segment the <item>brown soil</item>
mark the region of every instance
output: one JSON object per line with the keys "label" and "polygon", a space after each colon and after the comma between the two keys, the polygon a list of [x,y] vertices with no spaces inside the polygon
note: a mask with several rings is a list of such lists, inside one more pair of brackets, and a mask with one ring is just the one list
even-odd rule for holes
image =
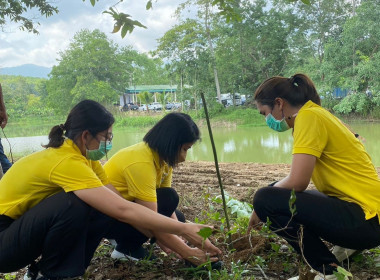
{"label": "brown soil", "polygon": [[[248,237],[238,232],[232,235],[232,248],[228,244],[224,234],[216,234],[210,238],[223,252],[222,259],[228,272],[223,275],[213,277],[212,279],[285,279],[308,271],[306,266],[295,253],[288,248],[283,240],[273,235],[265,235],[257,232]],[[179,194],[181,199],[179,208],[183,211],[188,221],[203,221],[214,224],[218,229],[220,222],[212,219],[211,214],[218,212],[223,216],[220,204],[213,203],[212,199],[221,194],[216,174],[214,162],[186,162],[175,169],[173,176],[173,186]],[[84,279],[93,279],[97,280],[108,279],[209,279],[208,274],[186,267],[183,261],[170,256],[164,256],[159,249],[155,248],[154,253],[160,258],[153,262],[112,262],[109,256],[112,248],[105,240],[98,249]],[[251,203],[256,190],[286,176],[290,170],[290,166],[286,164],[229,163],[219,163],[223,186],[228,194],[238,200]],[[372,260],[375,256],[375,252],[365,251],[349,264],[349,269],[356,279],[364,280],[369,279],[380,279],[380,268],[376,268]],[[15,279],[22,279],[25,269],[15,273]],[[0,274],[0,279],[13,279],[6,278]],[[308,275],[299,279],[309,279]],[[242,275],[243,270],[247,270]]]}

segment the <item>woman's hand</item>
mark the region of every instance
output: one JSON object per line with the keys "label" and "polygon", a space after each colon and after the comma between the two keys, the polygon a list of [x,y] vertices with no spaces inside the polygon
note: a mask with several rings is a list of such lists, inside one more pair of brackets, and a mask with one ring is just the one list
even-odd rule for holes
{"label": "woman's hand", "polygon": [[173,253],[177,258],[182,259],[182,256],[179,254],[175,252],[163,244],[161,241],[157,240],[156,243],[167,255],[169,255]]}
{"label": "woman's hand", "polygon": [[222,253],[219,249],[212,244],[208,239],[204,240],[203,237],[198,234],[199,231],[203,228],[208,227],[212,229],[213,227],[205,225],[203,225],[192,223],[184,223],[183,226],[185,227],[183,232],[181,235],[192,244],[197,247],[210,254],[210,256],[215,256]]}
{"label": "woman's hand", "polygon": [[249,221],[249,225],[247,229],[247,234],[249,234],[254,226],[257,226],[261,221],[260,219],[255,212],[254,210],[252,213]]}
{"label": "woman's hand", "polygon": [[208,253],[206,253],[200,249],[196,248],[191,248],[189,251],[188,255],[182,257],[186,260],[190,262],[194,265],[198,266],[205,263],[210,260],[211,262],[215,262],[219,260],[218,259],[216,256],[212,256]]}

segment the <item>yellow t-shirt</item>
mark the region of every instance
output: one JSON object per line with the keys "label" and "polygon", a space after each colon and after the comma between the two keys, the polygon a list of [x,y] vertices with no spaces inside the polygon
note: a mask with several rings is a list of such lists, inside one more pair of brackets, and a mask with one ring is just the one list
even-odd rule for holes
{"label": "yellow t-shirt", "polygon": [[172,168],[165,163],[161,161],[157,152],[152,150],[144,141],[120,150],[110,158],[104,166],[105,171],[112,184],[121,194],[124,198],[130,201],[137,199],[149,202],[157,202],[156,192],[156,188],[171,187],[172,172]]}
{"label": "yellow t-shirt", "polygon": [[318,190],[327,195],[336,197],[340,199],[360,205],[364,212],[367,220],[377,215],[380,222],[380,182],[375,168],[363,145],[345,125],[341,121],[326,110],[309,100],[300,110],[295,120],[293,135],[294,139],[293,154],[309,154],[317,157],[316,163],[312,175],[312,180]]}
{"label": "yellow t-shirt", "polygon": [[16,219],[28,210],[44,199],[63,190],[69,192],[77,190],[99,187],[108,184],[109,182],[102,166],[99,161],[92,161],[85,158],[72,140],[66,139],[61,147],[57,148],[50,148],[34,153],[19,160],[12,166],[0,181],[0,214]]}

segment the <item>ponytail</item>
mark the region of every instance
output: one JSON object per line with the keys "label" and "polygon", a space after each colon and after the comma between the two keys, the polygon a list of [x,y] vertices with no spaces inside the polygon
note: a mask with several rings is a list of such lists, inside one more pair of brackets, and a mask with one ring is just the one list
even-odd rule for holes
{"label": "ponytail", "polygon": [[257,89],[254,96],[255,101],[267,106],[273,107],[275,99],[279,97],[284,99],[288,101],[292,106],[296,106],[303,105],[310,100],[316,104],[321,105],[320,97],[317,92],[314,84],[309,77],[303,74],[295,74],[293,77],[287,78],[276,76],[268,79],[261,84]]}
{"label": "ponytail", "polygon": [[320,97],[319,96],[317,92],[314,84],[310,78],[303,74],[298,73],[300,74],[296,74],[288,79],[297,95],[299,95],[301,100],[304,99],[305,103],[310,100],[315,103],[319,105],[321,105]]}
{"label": "ponytail", "polygon": [[55,148],[59,147],[63,144],[64,140],[64,125],[62,124],[58,125],[57,125],[52,128],[48,136],[49,140],[49,142],[47,145],[43,145],[44,148],[48,148],[51,147]]}
{"label": "ponytail", "polygon": [[56,125],[51,130],[49,134],[49,143],[42,146],[46,148],[52,147],[56,148],[60,147],[64,142],[65,138],[69,138],[75,142],[78,137],[87,129],[94,138],[97,133],[109,129],[115,121],[113,115],[103,106],[97,102],[92,100],[83,100],[73,107],[66,120],[65,124]]}

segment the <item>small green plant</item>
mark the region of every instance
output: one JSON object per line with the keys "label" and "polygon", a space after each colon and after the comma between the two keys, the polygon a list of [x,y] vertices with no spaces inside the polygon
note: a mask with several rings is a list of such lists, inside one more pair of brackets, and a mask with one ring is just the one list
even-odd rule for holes
{"label": "small green plant", "polygon": [[0,280],[11,280],[16,279],[16,275],[14,274],[6,274],[2,276],[0,276],[1,277]]}
{"label": "small green plant", "polygon": [[337,278],[337,280],[339,280],[352,279],[353,275],[350,272],[339,266],[337,268],[337,272],[334,272],[334,274]]}

